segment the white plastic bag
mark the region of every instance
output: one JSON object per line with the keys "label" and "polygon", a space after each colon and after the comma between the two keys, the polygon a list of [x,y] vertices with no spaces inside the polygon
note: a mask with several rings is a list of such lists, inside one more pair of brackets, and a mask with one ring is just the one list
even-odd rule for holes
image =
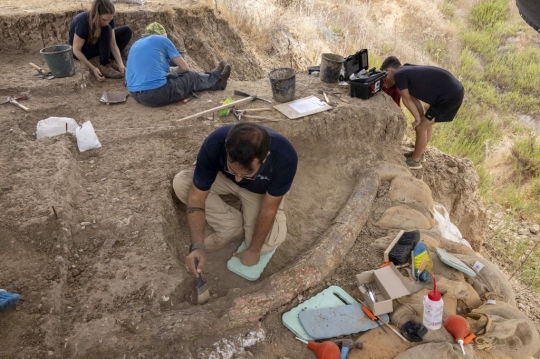
{"label": "white plastic bag", "polygon": [[[68,133],[74,134],[78,125],[75,120],[71,118],[61,117],[51,117],[39,121],[37,125],[36,135],[37,139],[41,139],[47,137],[52,137],[63,134]],[[67,126],[67,132],[66,129],[66,124]]]}
{"label": "white plastic bag", "polygon": [[434,202],[434,218],[438,221],[439,225],[439,229],[443,238],[465,245],[470,248],[472,248],[468,241],[462,237],[460,230],[450,221],[449,214],[445,207],[441,204]]}
{"label": "white plastic bag", "polygon": [[75,133],[77,139],[77,143],[80,153],[88,150],[100,148],[102,143],[100,143],[92,125],[90,121],[87,121],[81,126],[77,128]]}

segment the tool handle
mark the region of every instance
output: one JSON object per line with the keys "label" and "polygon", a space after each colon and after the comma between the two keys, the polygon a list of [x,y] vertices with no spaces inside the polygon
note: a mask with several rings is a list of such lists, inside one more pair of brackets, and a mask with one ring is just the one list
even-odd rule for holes
{"label": "tool handle", "polygon": [[350,349],[351,348],[343,346],[341,350],[341,354],[340,359],[346,359]]}
{"label": "tool handle", "polygon": [[203,111],[183,118],[175,121],[180,122],[182,122],[192,118],[195,118],[204,114],[210,113],[213,112],[232,107],[236,105],[237,105],[255,100],[254,99],[253,97],[248,97],[243,99],[239,100],[220,106]]}
{"label": "tool handle", "polygon": [[28,64],[33,68],[40,72],[42,72],[42,69],[37,65],[31,62]]}
{"label": "tool handle", "polygon": [[395,329],[387,322],[384,320],[379,316],[376,317],[381,321],[387,326],[399,337],[404,341],[407,342],[408,340]]}
{"label": "tool handle", "polygon": [[375,321],[377,320],[373,313],[370,310],[365,304],[364,306],[363,304],[362,309],[367,316],[372,320]]}
{"label": "tool handle", "polygon": [[10,100],[10,104],[11,103],[17,106],[27,112],[29,111],[29,108],[21,104],[17,101],[13,99],[14,100]]}

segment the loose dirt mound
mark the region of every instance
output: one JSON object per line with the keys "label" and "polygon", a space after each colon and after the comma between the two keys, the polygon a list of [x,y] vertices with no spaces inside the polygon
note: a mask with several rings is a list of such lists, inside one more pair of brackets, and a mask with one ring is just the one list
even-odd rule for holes
{"label": "loose dirt mound", "polygon": [[[270,69],[261,67],[237,34],[205,7],[194,7],[165,12],[126,11],[117,15],[117,23],[130,23],[138,34],[150,20],[164,23],[177,47],[185,46],[188,61],[194,68],[209,69],[222,57],[233,64],[233,79],[225,92],[202,93],[199,99],[158,109],[145,108],[129,98],[125,104],[106,106],[98,102],[104,91],[125,91],[120,80],[97,83],[78,63],[76,76],[51,81],[36,79],[25,64],[32,61],[45,66],[38,52],[41,47],[65,42],[69,21],[78,9],[62,13],[3,17],[0,96],[28,93],[31,99],[23,103],[32,109],[27,113],[9,104],[0,106],[1,153],[0,202],[5,214],[0,218],[0,287],[22,294],[24,299],[16,309],[1,313],[1,357],[63,358],[70,357],[193,357],[199,348],[211,348],[214,340],[242,333],[240,327],[255,328],[252,322],[266,313],[230,313],[247,292],[252,296],[269,285],[272,276],[295,264],[300,256],[314,246],[334,221],[358,181],[358,172],[383,162],[402,163],[400,144],[405,128],[405,118],[389,97],[379,94],[368,101],[348,97],[348,88],[327,84],[304,74],[297,74],[297,98],[328,92],[333,110],[291,122],[275,111],[271,114],[282,121],[264,123],[289,138],[299,153],[299,170],[286,204],[289,231],[287,241],[279,248],[257,284],[250,283],[226,270],[226,261],[240,244],[236,243],[210,256],[204,274],[213,294],[209,303],[199,308],[191,304],[193,281],[183,270],[182,262],[189,243],[183,206],[173,199],[170,183],[175,173],[193,164],[201,142],[213,129],[236,119],[205,116],[180,124],[174,120],[218,105],[236,89],[272,98],[268,79],[240,82],[260,78]],[[389,231],[368,225],[349,256],[329,258],[322,273],[327,274],[339,266],[334,278],[318,277],[306,287],[296,287],[290,297],[274,299],[277,306],[287,302],[313,285],[317,291],[332,282],[354,292],[353,274],[377,265],[380,259],[364,245]],[[68,116],[81,123],[90,119],[102,144],[100,149],[78,153],[75,139],[68,135],[36,141],[34,134],[37,122],[50,116]],[[284,335],[285,330],[275,315],[286,308],[268,307],[272,314],[264,321],[270,336]],[[278,348],[263,348],[274,356],[295,352],[293,344],[282,343]],[[383,202],[388,194],[388,181],[378,191]],[[383,206],[374,209],[374,214],[382,213]],[[264,107],[259,102],[246,107]],[[233,197],[228,202],[238,207]]]}

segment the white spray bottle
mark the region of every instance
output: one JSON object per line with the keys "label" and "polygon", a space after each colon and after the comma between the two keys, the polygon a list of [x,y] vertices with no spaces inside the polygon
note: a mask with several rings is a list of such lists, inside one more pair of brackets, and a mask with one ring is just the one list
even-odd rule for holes
{"label": "white spray bottle", "polygon": [[443,301],[440,292],[437,291],[435,278],[432,273],[430,273],[433,281],[433,290],[428,293],[428,295],[424,296],[423,305],[424,303],[423,322],[424,326],[428,329],[433,330],[438,330],[442,326],[443,308]]}

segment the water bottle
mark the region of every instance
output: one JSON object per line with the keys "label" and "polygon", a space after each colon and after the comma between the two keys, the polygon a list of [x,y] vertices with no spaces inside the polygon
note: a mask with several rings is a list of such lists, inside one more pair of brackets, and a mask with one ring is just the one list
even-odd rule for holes
{"label": "water bottle", "polygon": [[428,295],[424,296],[423,305],[424,303],[423,322],[424,326],[428,329],[433,330],[437,330],[442,326],[443,306],[443,301],[440,292],[437,291],[435,277],[431,274],[434,283],[433,290],[428,293]]}

